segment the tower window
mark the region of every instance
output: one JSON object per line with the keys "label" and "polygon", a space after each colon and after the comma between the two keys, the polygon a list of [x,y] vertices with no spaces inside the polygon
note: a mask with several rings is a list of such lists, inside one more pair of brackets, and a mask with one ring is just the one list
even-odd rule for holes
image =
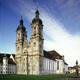
{"label": "tower window", "polygon": [[18,33],[17,37],[19,38],[20,37],[20,33]]}
{"label": "tower window", "polygon": [[16,49],[19,50],[19,47]]}
{"label": "tower window", "polygon": [[36,27],[34,27],[34,37],[36,34]]}
{"label": "tower window", "polygon": [[34,31],[36,28],[37,27],[34,27]]}
{"label": "tower window", "polygon": [[36,42],[34,42],[34,48],[36,46]]}

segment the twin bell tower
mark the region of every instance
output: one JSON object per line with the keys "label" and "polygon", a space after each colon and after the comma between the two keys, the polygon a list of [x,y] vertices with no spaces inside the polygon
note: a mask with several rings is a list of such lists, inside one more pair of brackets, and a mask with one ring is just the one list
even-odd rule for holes
{"label": "twin bell tower", "polygon": [[16,56],[17,70],[17,74],[25,74],[38,75],[42,73],[43,69],[43,55],[44,57],[43,52],[43,45],[44,41],[43,36],[43,25],[42,21],[39,17],[39,11],[37,10],[36,9],[35,16],[32,21],[31,26],[31,37],[29,42],[27,39],[27,33],[26,28],[23,23],[23,19],[21,17],[20,23],[16,31]]}

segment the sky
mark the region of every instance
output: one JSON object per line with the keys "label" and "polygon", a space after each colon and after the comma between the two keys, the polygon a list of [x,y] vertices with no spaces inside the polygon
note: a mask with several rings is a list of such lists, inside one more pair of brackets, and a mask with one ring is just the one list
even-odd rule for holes
{"label": "sky", "polygon": [[[71,66],[75,65],[77,59],[80,65],[80,0],[38,0],[38,8],[40,15],[40,17],[43,22],[43,27],[44,45],[44,49],[48,51],[52,50],[56,50],[59,54],[64,55],[65,59],[66,62]],[[25,28],[26,26],[27,33],[27,37],[28,41],[30,41],[31,31],[31,24],[32,20],[35,16],[35,15],[37,0],[0,0],[0,53],[7,53],[11,54],[11,53],[15,54],[16,52],[15,41],[16,43],[16,30],[18,26],[20,23],[21,15],[23,18]]]}

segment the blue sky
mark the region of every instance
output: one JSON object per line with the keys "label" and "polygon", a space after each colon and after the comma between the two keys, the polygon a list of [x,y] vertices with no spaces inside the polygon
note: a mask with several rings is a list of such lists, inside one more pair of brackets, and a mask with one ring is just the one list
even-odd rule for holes
{"label": "blue sky", "polygon": [[[60,53],[60,54],[65,56],[65,58],[66,62],[70,65],[74,65],[77,58],[78,61],[80,58],[80,0],[39,0],[39,6],[40,18],[42,19],[44,26],[43,30],[44,38],[44,49],[49,50],[55,50]],[[24,24],[25,28],[26,27],[28,38],[28,40],[30,40],[31,30],[31,22],[35,15],[36,7],[36,1],[38,0],[0,0],[0,53],[15,53],[15,48],[16,34],[16,30],[19,24],[19,22],[21,18],[21,16],[23,16]],[[80,62],[79,63],[80,65]]]}

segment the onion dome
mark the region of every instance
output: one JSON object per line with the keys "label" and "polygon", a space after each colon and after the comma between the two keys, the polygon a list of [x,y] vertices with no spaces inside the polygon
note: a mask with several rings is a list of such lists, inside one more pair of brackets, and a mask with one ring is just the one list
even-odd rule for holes
{"label": "onion dome", "polygon": [[21,16],[20,24],[17,29],[18,30],[26,31],[26,29],[23,24],[23,20]]}
{"label": "onion dome", "polygon": [[32,25],[33,24],[37,22],[40,24],[42,24],[42,21],[39,17],[39,13],[38,9],[35,13],[35,17],[32,21]]}

